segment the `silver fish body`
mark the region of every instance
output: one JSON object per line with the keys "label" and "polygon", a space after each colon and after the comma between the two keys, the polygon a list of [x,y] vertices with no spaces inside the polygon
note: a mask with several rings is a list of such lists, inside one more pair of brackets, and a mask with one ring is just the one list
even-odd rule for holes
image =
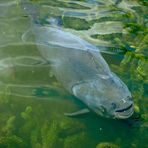
{"label": "silver fish body", "polygon": [[124,119],[130,117],[133,113],[133,102],[131,98],[131,94],[129,90],[126,85],[122,82],[120,78],[115,75],[110,69],[108,65],[102,56],[97,48],[91,44],[77,36],[71,33],[67,32],[55,27],[47,26],[46,27],[42,26],[35,26],[33,29],[34,35],[35,33],[36,42],[41,45],[38,48],[43,57],[51,63],[53,72],[59,82],[71,93],[79,99],[84,103],[93,111],[102,116],[109,118],[115,118]]}

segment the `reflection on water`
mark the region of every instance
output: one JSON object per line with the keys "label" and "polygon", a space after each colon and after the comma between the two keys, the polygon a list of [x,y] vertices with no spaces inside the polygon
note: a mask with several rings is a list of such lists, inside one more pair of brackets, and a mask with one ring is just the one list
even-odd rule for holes
{"label": "reflection on water", "polygon": [[86,147],[107,147],[108,146],[125,148],[130,147],[144,148],[148,147],[147,143],[148,121],[148,104],[147,99],[148,95],[147,90],[148,86],[147,45],[148,38],[147,31],[147,2],[140,0],[131,1],[121,0],[70,0],[37,0],[33,2],[38,9],[38,14],[39,22],[43,25],[49,25],[50,17],[61,18],[60,24],[63,30],[70,32],[84,39],[97,46],[110,67],[128,86],[132,93],[135,104],[135,114],[129,119],[123,121],[117,120],[113,120],[102,118],[92,113],[74,118],[69,118],[64,116],[64,112],[70,112],[78,110],[85,107],[84,105],[66,91],[57,81],[53,75],[50,68],[51,65],[40,55],[34,42],[34,38],[30,32],[31,23],[29,18],[22,8],[19,0],[1,0],[0,5],[0,119],[0,147],[4,148],[21,147],[50,148],[65,148],[76,147],[81,148]]}

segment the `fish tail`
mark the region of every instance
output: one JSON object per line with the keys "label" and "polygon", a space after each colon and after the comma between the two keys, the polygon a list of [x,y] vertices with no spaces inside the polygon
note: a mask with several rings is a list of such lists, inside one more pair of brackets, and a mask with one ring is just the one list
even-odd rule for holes
{"label": "fish tail", "polygon": [[44,25],[48,24],[46,25],[56,26],[58,27],[62,25],[62,17],[60,16],[51,16],[51,14],[49,14],[45,15],[42,19],[40,16],[40,10],[42,6],[38,5],[40,4],[36,2],[32,2],[28,0],[21,0],[21,6],[22,8],[31,19],[34,24],[40,25]]}
{"label": "fish tail", "polygon": [[38,5],[34,2],[32,2],[28,0],[21,0],[20,3],[20,4],[22,8],[25,12],[31,19],[33,22],[37,23],[39,20],[39,5]]}

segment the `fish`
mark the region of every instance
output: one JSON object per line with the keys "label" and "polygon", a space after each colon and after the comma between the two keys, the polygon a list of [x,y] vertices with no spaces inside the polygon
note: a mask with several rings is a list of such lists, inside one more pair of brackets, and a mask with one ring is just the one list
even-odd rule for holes
{"label": "fish", "polygon": [[[38,49],[40,53],[44,59],[51,63],[51,68],[56,79],[62,84],[65,89],[86,105],[87,109],[85,108],[80,110],[73,113],[65,113],[65,115],[70,116],[74,116],[92,111],[99,115],[103,117],[117,119],[125,119],[131,117],[134,111],[133,108],[134,104],[131,93],[126,85],[115,73],[111,71],[107,63],[101,54],[99,49],[97,47],[76,35],[71,33],[64,30],[60,27],[56,25],[40,25],[33,22],[40,22],[36,20],[32,22],[34,23],[31,29],[35,37],[35,41],[37,44]],[[34,16],[30,18],[39,18]]]}

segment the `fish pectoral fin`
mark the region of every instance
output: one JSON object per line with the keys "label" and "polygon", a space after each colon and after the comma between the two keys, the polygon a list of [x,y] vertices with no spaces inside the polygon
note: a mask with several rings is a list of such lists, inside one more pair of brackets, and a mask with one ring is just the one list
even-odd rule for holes
{"label": "fish pectoral fin", "polygon": [[65,116],[73,117],[86,114],[90,112],[90,110],[86,108],[85,108],[83,109],[82,109],[78,111],[70,113],[64,113]]}

